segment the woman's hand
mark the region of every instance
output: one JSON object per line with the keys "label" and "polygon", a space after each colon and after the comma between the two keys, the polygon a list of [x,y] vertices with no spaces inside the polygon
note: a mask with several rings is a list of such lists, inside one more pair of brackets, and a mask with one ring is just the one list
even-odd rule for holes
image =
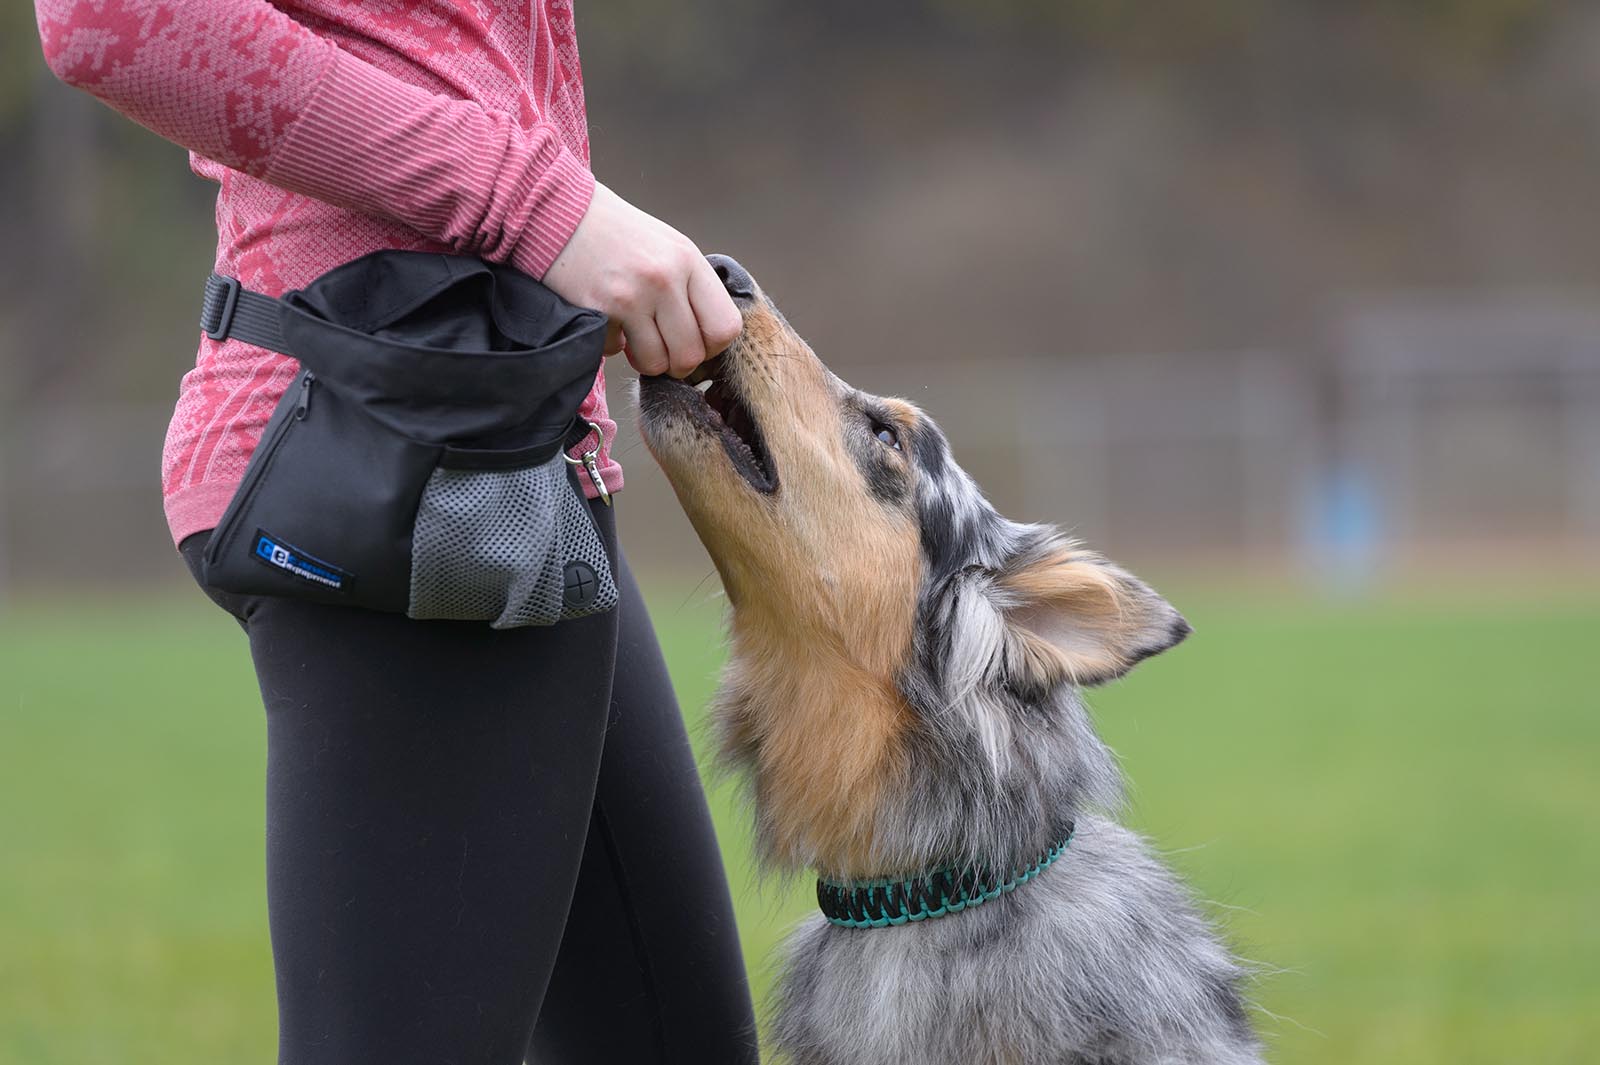
{"label": "woman's hand", "polygon": [[681,379],[706,359],[720,353],[740,333],[742,317],[718,277],[694,243],[664,223],[628,203],[597,182],[591,204],[569,241],[544,276],[543,283],[569,302],[599,310],[609,317],[606,354],[625,350],[630,363],[642,375],[668,373]]}

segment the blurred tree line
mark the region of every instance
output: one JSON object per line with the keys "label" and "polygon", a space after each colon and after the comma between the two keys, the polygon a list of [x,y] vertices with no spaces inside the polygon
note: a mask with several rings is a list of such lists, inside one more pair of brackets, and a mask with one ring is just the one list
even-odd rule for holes
{"label": "blurred tree line", "polygon": [[[1419,288],[1600,287],[1600,213],[1591,208],[1600,167],[1600,5],[1569,0],[905,0],[742,0],[576,0],[597,175],[712,250],[731,251],[753,268],[819,350],[833,361],[971,357],[992,349],[1050,358],[1132,351],[1265,347],[1314,356],[1330,301],[1343,293]],[[31,490],[18,426],[97,404],[165,408],[194,353],[197,288],[211,261],[213,187],[188,174],[184,154],[51,78],[39,56],[31,4],[0,5],[0,354],[0,489],[17,499],[0,518],[0,548]],[[153,500],[159,425],[145,452],[125,460],[139,496]],[[86,462],[106,447],[86,441]]]}
{"label": "blurred tree line", "polygon": [[[1593,36],[1591,5],[1534,0],[1149,0],[880,0],[742,1],[579,0],[577,13],[588,78],[598,172],[641,199],[670,207],[679,197],[698,204],[715,182],[681,192],[671,182],[628,189],[627,169],[641,160],[688,159],[655,168],[692,187],[692,171],[731,142],[736,149],[798,139],[813,147],[812,172],[790,177],[847,187],[864,168],[941,124],[1002,125],[1016,115],[1018,153],[1027,153],[1029,101],[1076,108],[1098,96],[1110,115],[1119,105],[1104,88],[1111,82],[1135,83],[1145,114],[1175,100],[1184,114],[1176,136],[1239,137],[1266,127],[1306,156],[1335,212],[1363,196],[1360,155],[1385,136],[1439,135],[1443,121],[1482,125],[1476,144],[1486,156],[1501,150],[1508,127],[1535,127],[1537,147],[1517,164],[1529,171],[1559,169],[1563,154],[1592,162],[1594,74],[1549,70],[1550,51],[1575,31]],[[187,307],[207,259],[210,187],[186,175],[179,152],[52,81],[40,60],[30,4],[0,7],[0,229],[10,253],[0,265],[0,311],[8,368],[2,389],[13,398],[87,385],[106,396],[164,397],[173,383],[146,372],[149,348],[176,353],[161,364],[180,367],[192,342],[187,313],[171,321],[173,306]],[[1128,302],[1161,301],[1163,281],[1158,276],[1134,278]],[[1418,199],[1452,175],[1419,172],[1407,184]],[[1103,328],[1083,340],[1104,345]]]}

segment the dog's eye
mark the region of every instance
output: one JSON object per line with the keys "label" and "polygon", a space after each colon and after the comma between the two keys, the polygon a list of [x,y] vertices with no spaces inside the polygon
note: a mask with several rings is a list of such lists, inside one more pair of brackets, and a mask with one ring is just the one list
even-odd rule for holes
{"label": "dog's eye", "polygon": [[897,433],[891,426],[875,422],[873,427],[876,438],[881,442],[897,450],[901,449],[900,441]]}

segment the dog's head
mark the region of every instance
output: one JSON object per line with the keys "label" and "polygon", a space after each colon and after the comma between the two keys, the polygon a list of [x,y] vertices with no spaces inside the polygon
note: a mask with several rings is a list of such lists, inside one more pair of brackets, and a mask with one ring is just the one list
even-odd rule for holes
{"label": "dog's head", "polygon": [[906,401],[865,394],[832,375],[737,262],[715,255],[712,261],[744,314],[744,331],[729,349],[683,382],[660,376],[640,382],[641,430],[721,574],[732,608],[733,653],[722,699],[725,742],[735,758],[753,769],[768,848],[777,858],[849,872],[912,859],[910,852],[961,850],[965,843],[940,836],[911,843],[889,823],[892,794],[959,785],[969,805],[1011,808],[1016,788],[1050,789],[1052,771],[1071,779],[1069,804],[1110,797],[1116,775],[1082,713],[1075,689],[1109,680],[1188,635],[1186,621],[1146,584],[1047,527],[1014,523],[1000,516],[952,459],[944,435],[926,415]]}

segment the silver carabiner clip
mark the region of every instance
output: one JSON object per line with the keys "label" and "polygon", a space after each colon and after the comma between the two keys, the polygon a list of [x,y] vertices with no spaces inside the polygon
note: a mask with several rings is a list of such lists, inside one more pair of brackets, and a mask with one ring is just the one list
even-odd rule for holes
{"label": "silver carabiner clip", "polygon": [[598,425],[585,419],[585,423],[590,427],[596,438],[594,447],[583,453],[580,458],[574,458],[564,450],[562,454],[566,461],[573,466],[582,466],[596,490],[599,498],[607,508],[612,506],[612,497],[603,480],[598,465],[598,455],[604,441],[603,433]]}

